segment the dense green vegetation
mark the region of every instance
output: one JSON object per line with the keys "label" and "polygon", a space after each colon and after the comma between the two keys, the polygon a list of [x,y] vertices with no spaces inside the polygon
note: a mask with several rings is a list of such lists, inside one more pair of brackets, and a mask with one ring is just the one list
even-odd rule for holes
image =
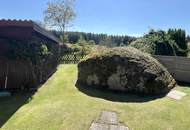
{"label": "dense green vegetation", "polygon": [[185,30],[179,29],[169,29],[167,33],[168,34],[170,39],[174,41],[178,46],[179,47],[174,49],[176,49],[176,55],[179,56],[187,56],[188,48],[188,42],[186,38],[186,34]]}
{"label": "dense green vegetation", "polygon": [[175,56],[173,55],[182,56],[187,56],[188,52],[186,35],[185,31],[180,29],[169,29],[168,31],[158,30],[159,31],[154,30],[150,30],[150,32],[142,37],[131,43],[130,45],[144,52],[147,52],[151,54],[158,55],[164,55]]}
{"label": "dense green vegetation", "polygon": [[90,53],[93,49],[95,45],[95,42],[93,40],[87,41],[81,36],[77,43],[75,44],[73,44],[67,43],[65,47],[64,45],[61,50],[61,53],[62,57],[66,57],[65,56],[67,57],[69,55],[81,55],[82,57]]}
{"label": "dense green vegetation", "polygon": [[180,101],[176,101],[167,97],[144,97],[135,95],[127,94],[119,94],[111,92],[104,92],[94,89],[80,89],[80,92],[75,86],[77,75],[77,65],[60,65],[57,72],[41,87],[35,95],[30,98],[29,99],[30,95],[24,95],[23,93],[14,95],[10,97],[0,100],[0,124],[2,130],[72,130],[88,130],[91,122],[99,117],[102,110],[116,111],[118,113],[120,122],[126,124],[130,130],[188,130],[190,127],[190,120],[189,116],[190,110],[190,88],[186,86],[178,87],[176,89],[181,91],[187,93],[188,95]]}
{"label": "dense green vegetation", "polygon": [[9,39],[9,50],[5,52],[5,53],[1,55],[8,58],[8,59],[17,60],[23,60],[32,61],[32,63],[35,63],[46,58],[50,55],[53,55],[53,52],[51,52],[51,45],[46,42],[40,42],[42,43],[30,41],[21,41]]}
{"label": "dense green vegetation", "polygon": [[137,38],[128,36],[115,36],[103,34],[84,33],[82,32],[66,32],[64,37],[63,39],[61,33],[57,31],[53,31],[54,35],[55,34],[62,39],[63,43],[67,43],[69,46],[70,50],[71,50],[78,53],[79,52],[84,54],[88,54],[92,49],[93,45],[98,45],[110,47],[122,46],[126,46],[130,45],[144,52],[146,52],[155,55],[159,55],[180,56],[188,56],[189,49],[188,44],[189,36],[186,36],[186,34],[185,30],[179,29],[170,29],[166,31],[160,30],[154,30],[152,29],[146,34],[142,37]]}

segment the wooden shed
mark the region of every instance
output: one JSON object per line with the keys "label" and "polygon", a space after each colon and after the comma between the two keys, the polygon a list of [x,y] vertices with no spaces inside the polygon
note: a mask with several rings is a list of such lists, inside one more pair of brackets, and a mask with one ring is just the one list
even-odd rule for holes
{"label": "wooden shed", "polygon": [[5,89],[5,87],[8,89],[16,89],[36,87],[41,83],[47,80],[52,73],[55,72],[59,59],[59,39],[49,32],[39,26],[33,21],[11,20],[0,20],[0,89]]}

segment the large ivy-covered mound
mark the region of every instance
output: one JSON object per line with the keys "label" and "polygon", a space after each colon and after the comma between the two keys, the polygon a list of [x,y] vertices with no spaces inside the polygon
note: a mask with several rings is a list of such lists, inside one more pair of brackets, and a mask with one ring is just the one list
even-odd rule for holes
{"label": "large ivy-covered mound", "polygon": [[166,93],[174,87],[175,87],[176,82],[166,69],[156,60],[149,55],[142,52],[132,47],[116,47],[118,48],[100,49],[99,48],[99,52],[89,55],[85,60],[81,61],[78,65],[78,79],[77,83],[82,84],[86,86],[94,86],[99,88],[106,89],[121,91],[152,94],[161,94]]}

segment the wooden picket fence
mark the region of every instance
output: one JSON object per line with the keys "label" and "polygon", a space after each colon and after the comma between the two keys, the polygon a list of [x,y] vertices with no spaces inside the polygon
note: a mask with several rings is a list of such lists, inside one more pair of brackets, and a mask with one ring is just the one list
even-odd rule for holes
{"label": "wooden picket fence", "polygon": [[80,60],[84,58],[85,55],[83,54],[67,53],[62,55],[60,63],[63,64],[77,64]]}

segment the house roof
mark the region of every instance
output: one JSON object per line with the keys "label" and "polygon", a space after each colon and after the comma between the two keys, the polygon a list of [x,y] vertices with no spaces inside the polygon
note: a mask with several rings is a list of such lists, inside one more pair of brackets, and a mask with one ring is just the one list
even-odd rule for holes
{"label": "house roof", "polygon": [[32,38],[33,34],[35,33],[43,36],[57,43],[60,43],[60,40],[50,32],[44,29],[38,25],[34,22],[30,20],[12,20],[8,19],[8,20],[3,19],[1,20],[0,21],[0,37],[8,38],[23,39],[28,39]]}

